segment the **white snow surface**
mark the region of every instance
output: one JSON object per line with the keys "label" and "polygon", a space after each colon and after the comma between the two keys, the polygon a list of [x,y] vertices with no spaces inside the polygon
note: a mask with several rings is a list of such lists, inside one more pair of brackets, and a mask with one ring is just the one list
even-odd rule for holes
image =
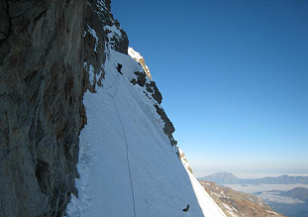
{"label": "white snow surface", "polygon": [[[209,217],[227,217],[224,213],[218,206],[215,202],[208,194],[199,182],[189,170],[189,164],[186,158],[182,156],[181,160],[184,168],[185,168],[193,187],[193,189],[197,198],[197,200],[204,215],[204,216]],[[180,155],[185,156],[184,152],[179,148],[178,148]]]}
{"label": "white snow surface", "polygon": [[266,210],[268,213],[273,213],[271,214],[280,215],[278,214],[277,213],[272,211]]}
{"label": "white snow surface", "polygon": [[[71,217],[178,217],[184,216],[189,217],[226,217],[190,172],[185,169],[177,155],[177,147],[171,145],[169,139],[164,133],[163,128],[164,124],[153,105],[156,101],[145,94],[145,88],[133,84],[129,81],[135,77],[133,71],[142,71],[141,66],[129,56],[111,50],[108,58],[103,66],[107,75],[103,83],[103,87],[97,87],[96,93],[85,92],[83,101],[86,108],[87,124],[81,132],[80,139],[79,161],[77,167],[80,177],[75,183],[78,190],[78,199],[73,194],[71,201],[68,205],[66,216]],[[115,65],[120,62],[123,66],[122,71],[124,75],[118,74]],[[189,210],[186,214],[182,210],[187,204],[191,205]]]}
{"label": "white snow surface", "polygon": [[93,66],[92,65],[91,63],[89,66],[88,72],[89,74],[89,80],[92,86],[92,83],[93,85],[95,75]]}

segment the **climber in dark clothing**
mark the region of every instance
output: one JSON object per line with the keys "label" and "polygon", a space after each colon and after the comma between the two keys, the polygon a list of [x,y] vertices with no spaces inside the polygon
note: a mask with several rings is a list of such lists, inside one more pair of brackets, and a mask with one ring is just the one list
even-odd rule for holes
{"label": "climber in dark clothing", "polygon": [[190,205],[187,205],[187,207],[183,209],[183,212],[188,212],[190,207]]}
{"label": "climber in dark clothing", "polygon": [[122,65],[123,64],[118,63],[117,69],[119,73],[123,75],[122,71],[121,73]]}

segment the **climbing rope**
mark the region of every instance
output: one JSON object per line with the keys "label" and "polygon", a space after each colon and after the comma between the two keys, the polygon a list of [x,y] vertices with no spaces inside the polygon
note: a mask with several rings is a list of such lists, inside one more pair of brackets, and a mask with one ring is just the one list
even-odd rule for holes
{"label": "climbing rope", "polygon": [[[116,109],[118,117],[120,121],[124,136],[125,140],[125,143],[127,151],[127,156],[126,154],[128,165],[129,175],[131,187],[131,191],[133,204],[134,217],[136,217],[136,205],[135,198],[133,181],[131,167],[129,157],[129,148],[126,134],[125,129],[119,110],[115,100],[115,97],[117,93],[120,80],[120,76],[121,77],[117,71],[117,77],[111,86],[103,89],[108,89],[112,87],[116,82],[117,84],[116,89],[114,94],[108,93],[110,92],[106,90],[107,93],[111,98]],[[159,184],[155,181],[155,183],[162,194],[166,193],[162,190]],[[109,53],[109,59],[113,59],[115,62],[119,62],[118,60]],[[173,192],[169,187],[168,189],[171,193],[172,194],[176,195],[176,192]],[[176,209],[180,208],[178,207],[173,203],[170,204]],[[177,198],[183,203],[181,204],[185,204],[184,200],[181,198]],[[126,86],[127,88],[127,84],[125,82],[121,82]],[[106,73],[107,72],[105,68],[104,67]],[[127,89],[130,91],[128,87]],[[150,174],[149,174],[150,176],[152,175]],[[153,178],[154,180],[156,179],[154,178]]]}
{"label": "climbing rope", "polygon": [[127,138],[125,131],[125,130],[120,114],[114,98],[111,94],[110,96],[111,96],[114,103],[115,107],[117,111],[118,116],[121,124],[124,135],[126,148],[127,150],[127,158],[129,173],[131,187],[131,191],[132,195],[133,205],[134,217],[136,217],[136,206],[135,201],[134,188],[133,184],[131,168],[130,164],[129,155],[129,149],[128,145]]}
{"label": "climbing rope", "polygon": [[129,174],[130,179],[131,189],[133,205],[134,217],[136,217],[136,205],[135,200],[134,189],[132,175],[130,163],[129,156],[129,149],[128,145],[127,138],[124,125],[118,108],[116,102],[114,98],[116,95],[118,90],[119,82],[119,78],[120,76],[118,74],[118,79],[114,79],[118,81],[117,84],[116,90],[114,94],[113,95],[106,90],[107,93],[111,98],[112,99],[117,112],[118,117],[120,121],[122,128],[125,140],[125,142],[127,153],[127,158]]}
{"label": "climbing rope", "polygon": [[[113,98],[117,93],[119,84],[119,76],[118,74],[117,79],[114,80],[118,82],[114,82],[112,86],[116,83],[117,84],[116,87],[115,92],[112,96],[111,92],[110,94],[109,91],[106,90],[107,94]],[[107,89],[109,88],[104,88]]]}
{"label": "climbing rope", "polygon": [[[117,73],[116,77],[113,82],[111,86],[107,87],[102,86],[101,88],[105,89],[109,89],[114,86],[114,85],[119,78],[119,73]],[[108,58],[110,61],[110,57],[116,61],[114,62],[118,62],[118,60],[110,54],[110,47],[109,49],[109,53],[107,53]],[[105,72],[106,74],[107,72],[107,71],[105,67],[105,65],[102,65]]]}
{"label": "climbing rope", "polygon": [[[102,86],[101,88],[105,89],[109,89],[112,88],[118,79],[119,77],[119,73],[117,73],[117,74],[114,78],[114,80],[111,86],[107,87]],[[107,69],[106,71],[105,65],[102,65],[105,72],[106,75],[107,73]]]}

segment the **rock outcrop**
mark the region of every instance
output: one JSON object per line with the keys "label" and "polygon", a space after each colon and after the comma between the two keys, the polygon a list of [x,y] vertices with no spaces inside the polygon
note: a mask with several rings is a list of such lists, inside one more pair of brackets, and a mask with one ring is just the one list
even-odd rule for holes
{"label": "rock outcrop", "polygon": [[190,165],[189,164],[189,163],[186,157],[185,158],[185,154],[179,147],[178,150],[178,156],[180,159],[184,167],[187,168],[188,171],[193,174],[193,171]]}
{"label": "rock outcrop", "polygon": [[152,76],[148,67],[145,63],[145,62],[144,58],[139,54],[141,53],[136,52],[133,48],[129,47],[128,50],[128,54],[138,63],[142,66],[143,70],[143,72],[137,72],[139,71],[134,72],[138,79],[134,79],[131,81],[134,85],[137,84],[142,87],[146,86],[146,91],[148,92],[144,93],[149,97],[153,98],[156,102],[154,105],[158,114],[162,117],[161,118],[164,122],[164,130],[165,134],[169,137],[171,145],[177,145],[177,141],[174,139],[172,134],[176,131],[172,123],[166,114],[164,110],[160,105],[162,102],[162,96],[156,84],[152,79]]}
{"label": "rock outcrop", "polygon": [[[107,45],[116,50],[127,54],[128,40],[126,35],[110,12],[110,0],[94,1],[75,0],[25,1],[0,0],[0,149],[0,217],[62,216],[72,193],[77,195],[74,180],[78,175],[77,170],[79,134],[86,122],[86,112],[82,102],[84,92],[88,89],[93,92],[100,79],[104,79],[104,73],[98,70],[99,66],[105,61],[106,56],[105,49]],[[96,75],[92,78],[90,71]]]}
{"label": "rock outcrop", "polygon": [[147,98],[153,98],[155,101],[154,106],[156,109],[156,111],[164,122],[164,131],[165,133],[169,138],[171,145],[177,145],[177,141],[173,138],[173,134],[175,131],[173,124],[170,120],[166,114],[164,110],[160,105],[162,102],[162,96],[156,85],[154,81],[147,79],[146,72],[141,72],[135,71],[137,72],[134,72],[137,77],[137,79],[132,79],[131,82],[135,85],[137,84],[142,87],[146,87],[146,91],[143,92],[149,97]]}
{"label": "rock outcrop", "polygon": [[135,51],[132,47],[129,47],[128,50],[128,54],[136,61],[141,65],[143,69],[147,76],[148,78],[149,76],[150,80],[153,80],[152,76],[148,67],[146,64],[144,59],[139,52]]}

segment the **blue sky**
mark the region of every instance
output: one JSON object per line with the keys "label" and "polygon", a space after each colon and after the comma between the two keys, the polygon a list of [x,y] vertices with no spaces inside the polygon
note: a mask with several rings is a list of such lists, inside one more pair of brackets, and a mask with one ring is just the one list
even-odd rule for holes
{"label": "blue sky", "polygon": [[163,106],[176,129],[175,137],[186,154],[197,176],[213,172],[226,171],[237,173],[308,173],[308,1],[279,0],[273,1],[186,0],[114,0],[112,4],[112,12],[128,35],[132,47],[143,55],[159,88],[163,95]]}

